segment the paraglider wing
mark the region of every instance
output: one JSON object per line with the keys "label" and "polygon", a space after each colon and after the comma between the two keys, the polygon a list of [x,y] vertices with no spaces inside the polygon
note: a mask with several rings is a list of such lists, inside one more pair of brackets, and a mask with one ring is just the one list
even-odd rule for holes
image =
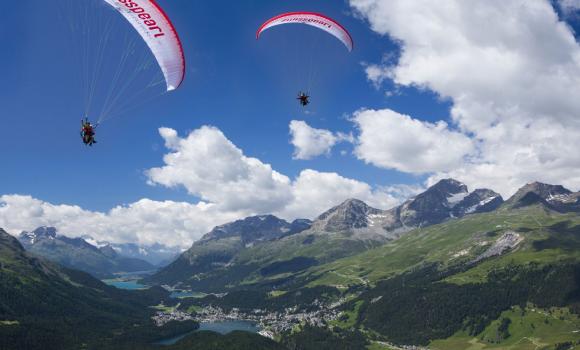
{"label": "paraglider wing", "polygon": [[155,57],[163,73],[167,87],[167,91],[172,91],[179,87],[183,80],[185,75],[185,60],[182,45],[178,35],[171,21],[155,0],[103,0],[122,14],[130,23],[145,41]]}
{"label": "paraglider wing", "polygon": [[313,26],[327,32],[337,38],[346,46],[349,51],[352,51],[354,44],[351,36],[347,30],[338,22],[328,17],[321,14],[310,12],[292,12],[279,15],[265,22],[259,29],[257,33],[257,37],[259,40],[260,35],[266,30],[275,26],[295,23]]}

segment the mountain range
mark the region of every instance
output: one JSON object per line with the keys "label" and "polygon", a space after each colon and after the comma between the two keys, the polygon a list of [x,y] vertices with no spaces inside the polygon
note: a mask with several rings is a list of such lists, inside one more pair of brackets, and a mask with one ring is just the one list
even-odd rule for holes
{"label": "mountain range", "polygon": [[171,264],[146,280],[149,284],[167,284],[220,295],[182,301],[182,310],[215,308],[244,317],[277,321],[262,321],[290,348],[317,349],[323,344],[332,343],[345,349],[393,349],[415,346],[425,346],[435,349],[495,348],[500,349],[571,349],[580,342],[580,249],[580,195],[561,186],[536,183],[527,184],[506,201],[492,190],[480,189],[469,192],[466,186],[454,180],[443,180],[397,207],[387,210],[372,208],[360,200],[350,199],[331,209],[295,232],[287,229],[292,224],[272,216],[251,217],[214,229]]}
{"label": "mountain range", "polygon": [[90,236],[86,235],[81,237],[88,243],[99,248],[106,246],[110,246],[120,255],[125,257],[143,260],[156,267],[164,267],[176,259],[182,252],[182,248],[169,246],[159,243],[155,243],[147,245],[132,243],[119,243],[97,240]]}
{"label": "mountain range", "polygon": [[28,251],[35,255],[40,256],[66,267],[76,269],[87,272],[98,278],[108,278],[113,276],[118,273],[124,273],[148,271],[154,270],[155,266],[143,260],[120,255],[111,245],[105,245],[98,247],[92,245],[82,238],[71,238],[58,234],[56,229],[52,227],[40,227],[30,232],[23,231],[18,237],[19,241],[24,247]]}
{"label": "mountain range", "polygon": [[[207,293],[174,301],[174,309],[197,317],[223,319],[239,318],[257,320],[265,332],[278,342],[264,342],[264,338],[243,338],[245,348],[268,349],[395,349],[419,347],[433,349],[571,349],[580,343],[580,219],[580,195],[561,186],[535,183],[525,185],[506,201],[497,193],[486,188],[469,192],[465,184],[447,178],[394,208],[386,210],[374,208],[357,199],[349,199],[311,220],[286,221],[271,215],[253,216],[214,228],[171,263],[143,281],[150,285],[165,285]],[[127,294],[111,295],[111,290],[82,273],[58,267],[24,251],[17,241],[6,235],[0,249],[0,293],[14,299],[13,285],[23,290],[32,311],[42,298],[33,291],[62,295],[71,291],[70,283],[81,285],[75,304],[86,294],[92,298],[102,295],[138,306]],[[111,257],[117,250],[110,246],[88,248],[83,242],[60,237],[51,228],[41,228],[19,237],[33,246],[41,241],[70,249],[96,249],[103,255]],[[0,303],[0,335],[4,335],[6,322],[24,324],[26,317],[16,313],[23,301],[16,298],[16,304]],[[189,335],[176,345],[180,349],[209,344],[210,335],[201,332]],[[242,344],[241,335],[236,334],[234,339],[210,338],[224,348]],[[158,287],[152,287],[147,298],[149,306],[167,295]],[[112,317],[120,323],[141,318],[129,318],[122,312]],[[22,274],[33,278],[18,284],[13,279]],[[63,284],[68,292],[53,288],[51,283]],[[22,268],[12,268],[18,259],[26,262]],[[33,281],[46,279],[46,284],[37,287]],[[20,342],[23,332],[12,338]],[[96,333],[104,334],[108,331],[102,327]],[[86,284],[93,286],[91,291],[85,291]],[[40,270],[46,277],[36,277]]]}
{"label": "mountain range", "polygon": [[503,198],[492,190],[480,189],[470,192],[464,184],[451,179],[441,181],[415,197],[392,209],[384,210],[373,208],[358,199],[350,199],[318,216],[314,221],[298,220],[290,223],[271,215],[252,217],[217,227],[196,242],[174,262],[145,280],[150,283],[186,286],[201,290],[210,291],[222,290],[225,286],[249,282],[285,283],[284,278],[274,281],[271,276],[300,271],[316,265],[355,254],[399,238],[415,228],[428,226],[468,215],[492,211],[502,205]]}

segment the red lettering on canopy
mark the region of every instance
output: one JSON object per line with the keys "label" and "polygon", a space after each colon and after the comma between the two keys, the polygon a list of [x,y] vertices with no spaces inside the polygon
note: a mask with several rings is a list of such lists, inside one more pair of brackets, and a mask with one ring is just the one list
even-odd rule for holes
{"label": "red lettering on canopy", "polygon": [[156,38],[161,37],[165,35],[162,30],[152,18],[150,14],[146,12],[146,10],[133,0],[117,0],[123,4],[132,12],[137,15],[137,17],[141,19],[151,32],[157,31],[159,32],[152,35]]}

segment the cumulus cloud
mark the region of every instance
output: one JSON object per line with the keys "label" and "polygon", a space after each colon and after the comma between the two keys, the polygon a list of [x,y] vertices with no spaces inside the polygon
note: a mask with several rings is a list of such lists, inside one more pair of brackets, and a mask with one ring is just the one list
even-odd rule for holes
{"label": "cumulus cloud", "polygon": [[446,123],[441,121],[434,124],[417,120],[390,110],[363,110],[356,113],[353,118],[360,132],[357,141],[355,153],[360,159],[379,167],[398,170],[411,173],[423,173],[450,170],[462,164],[466,156],[474,150],[473,142],[466,136],[458,132],[451,131]]}
{"label": "cumulus cloud", "polygon": [[308,160],[323,155],[329,155],[332,149],[338,142],[345,141],[353,141],[350,136],[340,133],[335,134],[330,131],[322,129],[317,129],[310,126],[304,121],[292,120],[289,125],[291,137],[292,137],[291,142],[295,148],[294,155],[293,154],[294,159]]}
{"label": "cumulus cloud", "polygon": [[282,217],[289,218],[303,217],[311,218],[350,198],[354,198],[362,200],[373,206],[384,209],[393,207],[398,204],[404,199],[400,195],[394,188],[379,188],[373,189],[369,184],[356,180],[343,177],[336,173],[326,173],[308,169],[302,171],[293,184],[293,190],[294,200],[281,211],[276,213]]}
{"label": "cumulus cloud", "polygon": [[375,87],[379,88],[383,82],[389,78],[390,71],[389,67],[379,65],[375,64],[365,66],[365,72],[368,78],[375,86]]}
{"label": "cumulus cloud", "polygon": [[[564,184],[573,188],[580,188],[580,153],[573,150],[573,141],[580,132],[580,60],[580,48],[569,26],[560,20],[550,2],[546,0],[531,1],[521,0],[508,1],[500,0],[479,1],[447,0],[434,2],[426,0],[411,1],[401,0],[350,0],[351,5],[359,15],[366,19],[374,31],[401,44],[399,61],[393,64],[378,64],[366,73],[375,84],[389,78],[399,85],[431,90],[452,102],[450,117],[454,127],[477,142],[477,154],[453,168],[440,169],[431,180],[451,175],[471,186],[484,186],[498,189],[505,197],[525,183],[536,180]],[[572,6],[577,2],[561,1],[564,6]]]}
{"label": "cumulus cloud", "polygon": [[170,246],[177,246],[185,248],[210,230],[213,226],[218,225],[239,217],[242,213],[218,211],[215,205],[202,202],[196,204],[168,201],[155,201],[144,199],[126,206],[118,206],[106,213],[85,210],[77,206],[52,204],[29,196],[15,195],[2,195],[0,199],[0,226],[12,234],[17,234],[23,231],[28,231],[40,226],[52,226],[58,228],[59,232],[71,237],[76,237],[88,235],[98,240],[123,243],[136,243],[146,245],[158,242]]}
{"label": "cumulus cloud", "polygon": [[246,157],[241,150],[231,143],[219,129],[209,126],[205,126],[192,132],[185,138],[179,138],[176,131],[168,128],[160,128],[160,135],[164,138],[166,146],[171,152],[164,156],[164,166],[148,170],[147,175],[151,184],[157,184],[169,187],[183,186],[191,194],[211,203],[216,203],[221,210],[230,211],[241,210],[262,213],[267,213],[279,209],[292,200],[291,189],[291,182],[289,178],[273,170],[271,166],[262,162],[256,158]]}
{"label": "cumulus cloud", "polygon": [[[297,178],[293,180],[275,171],[268,165],[257,159],[248,157],[217,129],[212,127],[203,127],[192,132],[184,138],[180,138],[174,130],[165,128],[159,130],[170,152],[164,158],[165,166],[146,171],[151,183],[170,187],[183,186],[192,194],[214,204],[218,208],[224,210],[236,210],[254,214],[267,213],[274,213],[286,219],[305,218],[313,218],[325,210],[349,198],[359,198],[381,208],[390,207],[400,202],[400,198],[382,189],[374,189],[368,184],[333,173],[324,173],[309,169],[303,170]],[[298,128],[313,130],[320,135],[324,130],[312,129],[305,123],[297,122]],[[337,133],[336,139],[347,138]]]}

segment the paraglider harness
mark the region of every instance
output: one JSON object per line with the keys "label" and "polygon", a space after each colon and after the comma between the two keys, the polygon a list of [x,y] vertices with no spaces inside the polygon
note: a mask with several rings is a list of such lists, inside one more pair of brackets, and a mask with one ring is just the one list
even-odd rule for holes
{"label": "paraglider harness", "polygon": [[88,118],[85,118],[84,121],[81,118],[81,130],[80,134],[84,144],[88,146],[92,146],[93,144],[98,142],[94,139],[95,133],[95,128],[98,127],[98,124],[94,126],[88,121]]}
{"label": "paraglider harness", "polygon": [[300,102],[301,105],[305,107],[306,106],[310,103],[310,99],[309,101],[310,96],[309,96],[305,93],[301,92],[297,98]]}

